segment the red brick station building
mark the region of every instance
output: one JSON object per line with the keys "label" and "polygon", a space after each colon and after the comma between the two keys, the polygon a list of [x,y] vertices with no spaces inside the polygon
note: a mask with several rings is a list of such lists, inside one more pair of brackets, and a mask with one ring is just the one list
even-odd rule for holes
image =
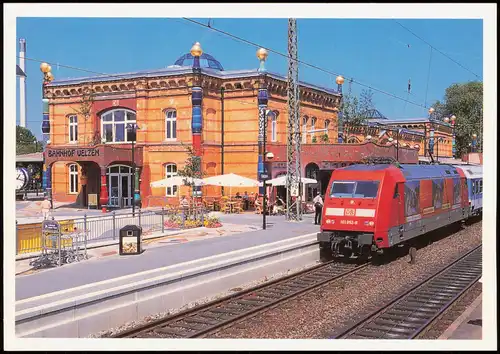
{"label": "red brick station building", "polygon": [[[205,177],[230,173],[257,179],[262,168],[262,161],[259,152],[263,128],[259,123],[259,111],[264,108],[272,112],[267,124],[266,150],[274,153],[274,158],[266,166],[271,179],[286,173],[287,127],[287,81],[285,76],[265,71],[264,63],[268,53],[259,49],[260,69],[226,71],[214,57],[202,51],[198,42],[171,66],[163,69],[111,75],[49,81],[44,84],[45,103],[43,133],[47,134],[48,142],[44,154],[47,183],[55,202],[73,202],[86,207],[90,195],[97,195],[99,207],[122,208],[131,206],[134,199],[144,207],[162,206],[178,200],[180,194],[187,194],[187,187],[173,188],[152,188],[149,183],[174,175],[183,168],[188,157],[186,145],[192,147],[196,155],[200,156]],[[325,193],[332,170],[345,165],[360,162],[366,157],[398,156],[400,163],[417,163],[425,145],[427,118],[411,121],[395,121],[395,126],[406,124],[398,136],[400,142],[388,127],[392,122],[377,116],[376,122],[362,129],[352,129],[348,142],[338,143],[338,111],[341,101],[341,81],[336,90],[308,83],[300,82],[300,103],[302,150],[301,158],[302,176],[317,178],[318,185],[309,185],[303,196],[309,200],[317,189]],[[441,156],[451,156],[451,129],[445,123],[436,127],[436,134],[445,137],[439,147]],[[221,188],[206,186],[201,189],[204,196],[215,197],[221,195]],[[135,194],[133,190],[133,163],[136,167]],[[243,189],[252,194],[258,191],[257,187]],[[81,112],[85,104],[90,105],[87,115]],[[87,101],[85,92],[91,92],[93,98]],[[232,187],[232,193],[244,191]]]}

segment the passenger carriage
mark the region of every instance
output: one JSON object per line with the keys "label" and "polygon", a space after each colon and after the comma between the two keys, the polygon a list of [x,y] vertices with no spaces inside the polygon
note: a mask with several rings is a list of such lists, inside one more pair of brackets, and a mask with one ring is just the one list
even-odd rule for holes
{"label": "passenger carriage", "polygon": [[455,168],[462,170],[466,177],[467,181],[468,191],[468,195],[470,210],[470,215],[475,216],[482,214],[483,178],[483,169],[481,165],[456,165]]}

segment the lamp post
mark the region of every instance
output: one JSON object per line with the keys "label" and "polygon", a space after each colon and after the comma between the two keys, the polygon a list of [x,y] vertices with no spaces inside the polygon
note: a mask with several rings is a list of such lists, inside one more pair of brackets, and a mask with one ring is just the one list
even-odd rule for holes
{"label": "lamp post", "polygon": [[269,178],[266,160],[271,160],[275,157],[272,152],[266,152],[267,132],[267,122],[268,118],[274,116],[273,112],[269,110],[264,110],[263,114],[264,116],[263,142],[263,150],[262,154],[263,168],[263,172],[260,176],[263,184],[263,229],[266,230],[266,218],[267,196],[267,189],[266,182]]}
{"label": "lamp post", "polygon": [[132,151],[132,169],[133,175],[131,188],[132,190],[132,206],[133,216],[135,216],[135,205],[137,200],[139,200],[139,190],[138,192],[139,183],[135,180],[138,176],[136,172],[135,157],[135,150],[134,148],[136,140],[136,134],[139,126],[135,123],[127,123],[127,131],[132,133],[132,139],[131,143]]}
{"label": "lamp post", "polygon": [[[45,62],[40,65],[40,69],[44,76],[42,82],[42,97],[43,117],[41,129],[42,129],[43,139],[46,147],[49,141],[50,132],[49,111],[49,102],[45,94],[45,86],[51,82],[55,78],[51,72],[51,66]],[[52,195],[51,180],[51,167],[47,167],[45,163],[45,152],[44,154],[42,182],[42,189],[46,190],[47,196],[51,204],[51,207],[53,207]]]}
{"label": "lamp post", "polygon": [[342,76],[338,75],[336,79],[337,86],[337,90],[340,95],[340,104],[341,109],[338,110],[338,126],[341,131],[339,131],[338,136],[338,142],[340,143],[344,142],[345,143],[347,139],[346,138],[345,126],[343,120],[343,101],[342,86],[345,80]]}
{"label": "lamp post", "polygon": [[437,148],[436,155],[436,162],[439,163],[439,143],[444,141],[442,137],[438,137],[436,140],[436,150]]}

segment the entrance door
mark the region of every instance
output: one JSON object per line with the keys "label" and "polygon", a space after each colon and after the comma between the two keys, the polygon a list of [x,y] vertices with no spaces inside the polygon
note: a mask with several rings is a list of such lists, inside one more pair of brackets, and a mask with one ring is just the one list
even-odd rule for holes
{"label": "entrance door", "polygon": [[131,186],[132,176],[128,173],[109,173],[109,205],[113,207],[117,207],[119,208],[132,206],[132,195]]}
{"label": "entrance door", "polygon": [[120,198],[121,191],[120,188],[120,183],[119,174],[110,174],[109,177],[109,205],[113,207],[121,207]]}
{"label": "entrance door", "polygon": [[120,189],[121,193],[120,198],[122,201],[122,207],[127,207],[131,206],[132,197],[131,188],[131,180],[130,175],[123,175],[122,173],[120,183],[121,181]]}

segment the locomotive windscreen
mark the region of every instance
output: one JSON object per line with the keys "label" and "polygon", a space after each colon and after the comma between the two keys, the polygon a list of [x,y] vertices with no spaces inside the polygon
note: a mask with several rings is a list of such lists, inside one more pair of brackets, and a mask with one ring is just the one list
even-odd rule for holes
{"label": "locomotive windscreen", "polygon": [[332,197],[347,198],[345,197],[358,198],[376,198],[378,193],[379,185],[379,181],[336,181],[332,184],[330,196]]}

